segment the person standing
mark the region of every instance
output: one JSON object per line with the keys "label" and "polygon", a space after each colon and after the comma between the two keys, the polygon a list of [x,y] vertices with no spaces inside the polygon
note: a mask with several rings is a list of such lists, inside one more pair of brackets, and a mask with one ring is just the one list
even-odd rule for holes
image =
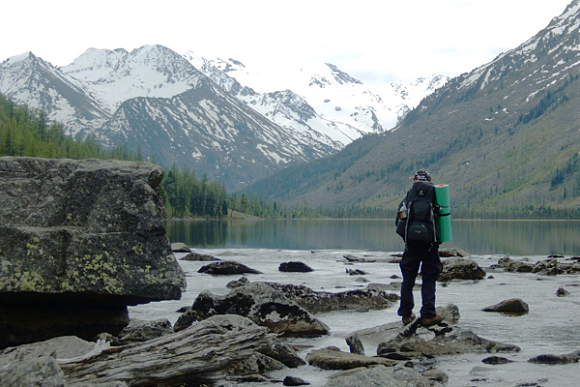
{"label": "person standing", "polygon": [[421,289],[422,305],[420,312],[420,324],[426,326],[434,325],[442,321],[443,316],[437,314],[435,309],[436,295],[436,280],[442,269],[442,265],[439,255],[440,242],[436,219],[439,212],[439,207],[436,202],[434,188],[429,171],[422,169],[415,172],[413,185],[399,206],[400,210],[396,219],[397,233],[403,237],[405,242],[405,248],[400,265],[403,278],[401,293],[400,306],[397,312],[405,326],[417,318],[413,312],[414,304],[413,290],[420,266],[421,267],[422,283]]}

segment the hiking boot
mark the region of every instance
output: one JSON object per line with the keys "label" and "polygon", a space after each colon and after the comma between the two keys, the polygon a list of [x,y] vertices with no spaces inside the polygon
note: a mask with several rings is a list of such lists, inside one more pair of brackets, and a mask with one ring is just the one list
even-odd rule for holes
{"label": "hiking boot", "polygon": [[408,325],[410,323],[417,317],[413,313],[408,316],[402,317],[402,321],[404,325]]}
{"label": "hiking boot", "polygon": [[444,318],[442,315],[438,314],[437,315],[430,317],[425,318],[425,317],[422,318],[420,324],[424,326],[429,326],[437,324],[441,322]]}

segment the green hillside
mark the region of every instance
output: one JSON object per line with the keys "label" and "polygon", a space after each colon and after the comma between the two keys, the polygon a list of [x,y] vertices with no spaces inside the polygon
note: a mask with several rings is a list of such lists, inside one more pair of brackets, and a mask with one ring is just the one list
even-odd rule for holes
{"label": "green hillside", "polygon": [[410,113],[399,127],[383,135],[366,137],[354,143],[332,157],[304,166],[289,168],[275,177],[262,181],[250,188],[247,193],[265,195],[271,199],[307,204],[313,207],[335,208],[350,205],[394,210],[411,183],[409,178],[417,168],[426,168],[432,172],[435,183],[450,184],[454,215],[465,217],[544,217],[551,218],[580,217],[580,92],[578,42],[578,33],[555,35],[551,29],[566,30],[554,20],[553,25],[516,49],[498,57],[493,62],[453,79],[445,86],[426,98]]}

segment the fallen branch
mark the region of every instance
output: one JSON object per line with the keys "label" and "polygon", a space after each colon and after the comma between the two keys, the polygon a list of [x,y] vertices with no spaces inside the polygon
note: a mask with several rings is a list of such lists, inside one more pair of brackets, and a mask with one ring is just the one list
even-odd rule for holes
{"label": "fallen branch", "polygon": [[[275,345],[279,343],[274,335],[268,333],[266,329],[255,324],[248,319],[233,315],[220,315],[197,323],[185,330],[140,344],[108,348],[98,355],[79,361],[60,363],[69,384],[82,383],[92,383],[97,384],[118,381],[124,382],[129,386],[143,386],[172,385],[185,382],[205,383],[224,379],[234,374],[268,371],[263,369],[255,370],[247,363],[252,359],[265,357],[260,351],[270,354]],[[284,367],[278,360],[271,359],[259,362],[262,367],[265,363],[271,365],[271,369]]]}

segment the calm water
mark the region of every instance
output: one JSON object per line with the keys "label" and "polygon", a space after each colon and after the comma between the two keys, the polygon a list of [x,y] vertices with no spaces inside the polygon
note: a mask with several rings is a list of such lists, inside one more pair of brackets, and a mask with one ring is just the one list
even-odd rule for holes
{"label": "calm water", "polygon": [[[261,220],[225,220],[223,221],[180,221],[168,222],[167,226],[168,236],[171,242],[182,242],[193,247],[218,248],[257,248],[303,250],[333,249],[350,249],[374,251],[401,251],[404,246],[402,240],[395,232],[394,221],[390,220],[305,220],[283,221]],[[580,255],[580,221],[471,221],[453,220],[453,241],[444,243],[443,248],[457,247],[474,254],[547,255],[551,254]]]}

